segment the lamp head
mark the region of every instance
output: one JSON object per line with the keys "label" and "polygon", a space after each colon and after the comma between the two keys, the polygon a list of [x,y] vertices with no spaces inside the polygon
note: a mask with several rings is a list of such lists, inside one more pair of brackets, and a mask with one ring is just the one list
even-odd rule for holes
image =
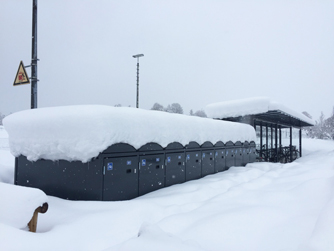
{"label": "lamp head", "polygon": [[133,55],[133,58],[138,58],[144,56],[144,54],[136,54],[138,55]]}

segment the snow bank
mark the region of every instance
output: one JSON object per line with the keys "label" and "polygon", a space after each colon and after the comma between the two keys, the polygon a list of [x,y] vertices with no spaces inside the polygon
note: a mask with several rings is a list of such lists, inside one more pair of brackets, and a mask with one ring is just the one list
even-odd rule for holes
{"label": "snow bank", "polygon": [[0,126],[0,149],[7,149],[9,148],[8,141],[8,135],[6,131],[3,126]]}
{"label": "snow bank", "polygon": [[3,126],[0,126],[0,182],[9,183],[13,184],[14,180],[14,171],[13,167],[15,162],[15,158],[14,157],[9,151],[8,137],[8,133],[6,131]]}
{"label": "snow bank", "polygon": [[43,205],[43,203],[48,201],[47,197],[44,192],[38,189],[25,187],[2,183],[0,181],[0,223],[14,227],[20,229],[25,228],[31,219],[36,208]]}
{"label": "snow bank", "polygon": [[1,150],[0,148],[0,171],[1,169],[0,176],[0,182],[8,183],[13,184],[14,182],[14,171],[13,167],[15,163],[15,159],[13,155],[9,152],[9,149],[5,150]]}
{"label": "snow bank", "polygon": [[207,105],[205,111],[208,117],[213,118],[221,118],[219,119],[225,118],[242,116],[263,113],[265,113],[269,111],[273,111],[278,110],[291,116],[303,121],[314,125],[314,121],[302,114],[294,111],[290,109],[283,105],[271,100],[266,97],[257,97],[251,98],[241,100],[237,100],[215,103]]}
{"label": "snow bank", "polygon": [[53,160],[63,159],[71,161],[78,160],[85,162],[96,156],[111,145],[117,143],[128,143],[137,149],[146,144],[152,142],[157,143],[164,147],[173,142],[178,142],[185,145],[192,141],[201,144],[208,140],[214,144],[219,141],[255,141],[256,137],[254,129],[248,125],[191,116],[123,107],[113,107],[97,105],[85,105],[83,106],[76,106],[44,108],[23,111],[7,116],[4,120],[4,125],[9,135],[9,143],[11,152],[14,156],[25,155],[31,162],[41,158]]}
{"label": "snow bank", "polygon": [[[0,219],[0,250],[80,250],[84,251],[97,250],[119,251],[124,250],[157,250],[161,251],[168,250],[197,251],[201,250],[276,251],[334,251],[334,165],[334,141],[303,139],[304,156],[292,163],[287,164],[262,162],[249,164],[244,167],[232,167],[228,171],[206,176],[204,178],[165,188],[129,201],[113,202],[87,201],[70,201],[48,196],[50,208],[47,213],[38,215],[38,227],[36,235],[5,224]],[[13,195],[12,190],[15,186],[0,187],[0,191]]]}

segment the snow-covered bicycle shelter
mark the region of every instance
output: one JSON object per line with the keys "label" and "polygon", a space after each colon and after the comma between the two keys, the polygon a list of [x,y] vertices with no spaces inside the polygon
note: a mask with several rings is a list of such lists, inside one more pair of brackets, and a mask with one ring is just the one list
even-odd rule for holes
{"label": "snow-covered bicycle shelter", "polygon": [[5,127],[8,132],[11,151],[16,157],[14,182],[18,185],[39,188],[49,195],[75,200],[100,200],[111,201],[132,199],[161,188],[200,178],[208,175],[227,170],[230,166],[239,166],[256,161],[255,137],[255,130],[250,126],[244,124],[155,111],[148,111],[134,108],[98,106],[73,106],[67,107],[42,108],[19,112],[8,116],[4,121]]}
{"label": "snow-covered bicycle shelter", "polygon": [[[288,108],[283,105],[273,101],[268,98],[262,97],[260,98],[253,98],[226,102],[222,102],[211,104],[206,107],[206,111],[209,117],[216,119],[248,124],[252,126],[256,129],[258,138],[257,151],[257,157],[260,161],[281,162],[291,162],[297,158],[302,156],[302,127],[313,126],[314,122],[303,114],[294,111]],[[282,129],[289,129],[289,142],[288,146],[283,146],[282,141]],[[297,128],[299,130],[298,137],[298,146],[293,146],[293,128]]]}

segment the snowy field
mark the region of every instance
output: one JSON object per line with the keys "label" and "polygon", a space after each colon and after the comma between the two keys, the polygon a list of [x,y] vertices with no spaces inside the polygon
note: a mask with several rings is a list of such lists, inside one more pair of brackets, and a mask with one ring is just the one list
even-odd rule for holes
{"label": "snowy field", "polygon": [[[334,251],[334,141],[303,139],[304,156],[293,163],[287,164],[259,163],[249,164],[245,167],[232,167],[228,171],[179,185],[175,185],[146,195],[130,201],[118,202],[99,202],[69,201],[48,196],[49,210],[44,214],[39,214],[37,233],[31,233],[24,229],[20,229],[7,222],[17,221],[18,216],[11,211],[0,217],[0,250],[151,250],[181,251],[191,250],[262,251],[289,250],[308,251],[313,250]],[[0,183],[13,183],[14,157],[10,154],[7,139],[9,135],[0,126]],[[4,193],[11,194],[13,187],[6,184]],[[13,197],[13,203],[19,203]]]}

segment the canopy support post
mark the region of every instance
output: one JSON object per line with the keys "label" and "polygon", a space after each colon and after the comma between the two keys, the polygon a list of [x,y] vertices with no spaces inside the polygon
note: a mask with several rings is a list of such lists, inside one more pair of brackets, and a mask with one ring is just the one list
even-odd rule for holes
{"label": "canopy support post", "polygon": [[276,152],[275,157],[275,162],[278,162],[278,134],[277,136],[278,130],[278,124],[275,124],[275,154]]}
{"label": "canopy support post", "polygon": [[262,152],[263,154],[262,149],[262,143],[263,145],[262,138],[262,133],[263,135],[262,128],[262,123],[260,120],[260,156],[259,156],[261,160],[262,156]]}
{"label": "canopy support post", "polygon": [[267,158],[269,157],[268,154],[268,125],[266,122],[266,161],[270,160]]}
{"label": "canopy support post", "polygon": [[271,149],[273,149],[273,128],[271,124]]}
{"label": "canopy support post", "polygon": [[302,128],[300,128],[299,133],[299,147],[300,157],[302,157]]}
{"label": "canopy support post", "polygon": [[292,162],[293,155],[292,152],[292,126],[290,126],[290,162]]}

